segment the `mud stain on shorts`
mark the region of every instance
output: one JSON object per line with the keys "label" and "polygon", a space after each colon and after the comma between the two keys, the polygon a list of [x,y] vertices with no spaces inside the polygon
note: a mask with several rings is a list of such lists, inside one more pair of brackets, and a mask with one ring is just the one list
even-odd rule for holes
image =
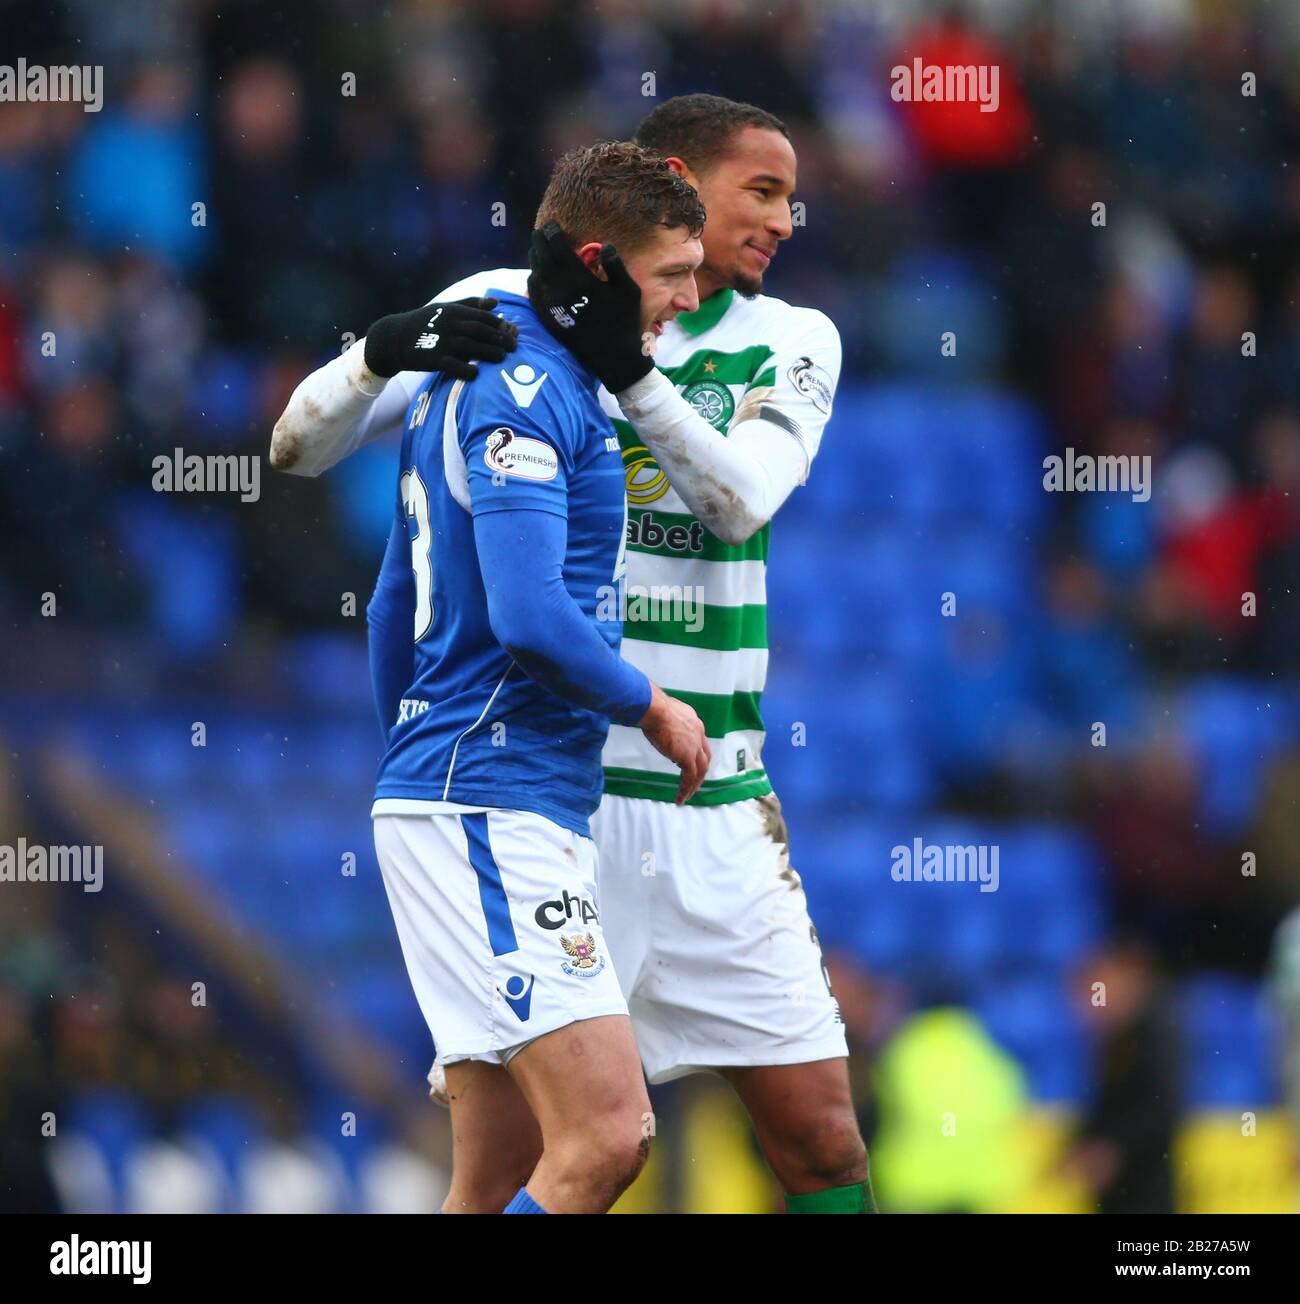
{"label": "mud stain on shorts", "polygon": [[791,891],[800,891],[802,887],[801,878],[790,862],[788,828],[776,793],[769,793],[754,799],[758,805],[763,824],[763,831],[780,849],[780,879],[787,884]]}

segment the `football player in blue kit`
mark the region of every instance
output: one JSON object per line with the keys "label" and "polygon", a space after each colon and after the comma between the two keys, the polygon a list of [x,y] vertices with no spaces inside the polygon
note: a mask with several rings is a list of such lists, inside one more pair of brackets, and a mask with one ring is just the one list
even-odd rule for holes
{"label": "football player in blue kit", "polygon": [[[699,717],[619,657],[627,509],[620,447],[597,400],[599,380],[545,330],[521,286],[494,284],[489,274],[464,291],[518,332],[506,366],[483,366],[475,384],[444,369],[423,376],[407,407],[394,526],[369,615],[375,694],[388,736],[372,810],[377,853],[407,968],[446,1073],[454,1136],[452,1185],[444,1212],[602,1212],[638,1173],[649,1150],[648,1099],[626,1006],[601,929],[590,819],[602,791],[601,749],[611,720],[640,728],[655,748],[681,768],[680,800],[690,800],[707,771],[711,756]],[[705,214],[693,189],[639,146],[622,142],[573,151],[560,162],[540,206],[536,225],[557,221],[592,270],[607,267],[613,243],[642,292],[643,330],[653,336],[666,320],[699,307],[694,281]],[[382,321],[357,346],[376,375],[425,366],[439,342],[439,304]]]}

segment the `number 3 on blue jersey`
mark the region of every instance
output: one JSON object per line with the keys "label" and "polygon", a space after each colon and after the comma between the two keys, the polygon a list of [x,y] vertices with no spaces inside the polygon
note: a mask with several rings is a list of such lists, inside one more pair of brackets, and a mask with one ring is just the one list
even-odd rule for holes
{"label": "number 3 on blue jersey", "polygon": [[415,576],[416,601],[414,621],[414,641],[419,642],[429,631],[433,621],[432,596],[432,567],[430,553],[432,538],[429,514],[429,500],[427,490],[417,471],[412,469],[402,473],[400,480],[400,494],[406,516],[415,518],[416,532],[411,541],[412,568]]}

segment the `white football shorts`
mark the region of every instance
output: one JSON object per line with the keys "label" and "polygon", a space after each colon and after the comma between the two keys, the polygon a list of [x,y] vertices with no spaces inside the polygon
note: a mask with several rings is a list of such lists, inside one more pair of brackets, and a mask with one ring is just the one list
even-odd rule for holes
{"label": "white football shorts", "polygon": [[784,1065],[848,1056],[843,1021],[831,989],[800,879],[791,865],[785,824],[775,795],[714,806],[685,806],[645,799],[606,795],[590,824],[599,852],[599,892],[606,938],[617,963],[647,1077],[653,1084],[722,1067]]}
{"label": "white football shorts", "polygon": [[534,813],[497,809],[451,813],[383,813],[397,803],[382,802],[373,810],[376,852],[407,970],[442,1064],[471,1059],[503,1064],[536,1038],[570,1024],[603,1015],[627,1014],[596,906],[596,852],[593,842]]}

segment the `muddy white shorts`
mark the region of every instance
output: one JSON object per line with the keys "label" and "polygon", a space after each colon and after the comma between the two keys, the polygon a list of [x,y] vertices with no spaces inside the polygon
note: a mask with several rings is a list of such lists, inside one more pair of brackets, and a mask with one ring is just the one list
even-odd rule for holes
{"label": "muddy white shorts", "polygon": [[596,907],[596,854],[593,841],[532,813],[497,809],[451,813],[384,813],[407,803],[376,802],[373,824],[378,860],[410,980],[443,1064],[472,1059],[504,1064],[532,1040],[569,1024],[603,1015],[627,1013]]}
{"label": "muddy white shorts", "polygon": [[679,807],[667,802],[606,795],[591,824],[599,855],[598,884],[605,935],[617,964],[647,1076],[654,1084],[712,1068],[802,1063],[848,1055],[841,1014],[832,993],[799,876],[791,866],[785,824],[775,795],[709,807]]}

